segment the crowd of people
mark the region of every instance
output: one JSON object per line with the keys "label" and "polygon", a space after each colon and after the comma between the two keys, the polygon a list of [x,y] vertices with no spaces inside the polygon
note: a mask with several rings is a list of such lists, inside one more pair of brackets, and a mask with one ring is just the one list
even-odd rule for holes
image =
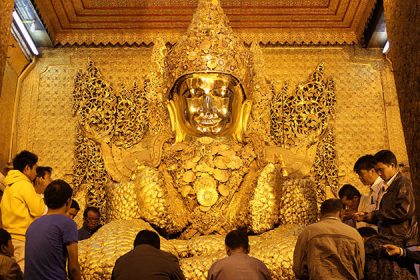
{"label": "crowd of people", "polygon": [[[294,250],[293,271],[296,279],[417,279],[414,265],[420,262],[420,254],[417,250],[418,240],[418,230],[415,212],[415,202],[413,188],[409,180],[399,171],[396,157],[390,150],[383,150],[373,155],[364,155],[355,162],[354,169],[362,184],[369,187],[369,194],[362,194],[355,186],[344,184],[338,192],[339,198],[326,199],[320,206],[320,220],[316,223],[309,225],[300,233]],[[83,224],[78,230],[74,219],[80,210],[79,204],[72,198],[73,190],[65,180],[52,179],[52,168],[37,166],[38,156],[28,151],[22,151],[13,158],[13,169],[8,172],[6,177],[0,177],[3,191],[0,204],[1,217],[0,240],[0,279],[81,279],[78,257],[78,241],[90,238],[101,226],[101,214],[98,208],[90,206],[83,210]],[[136,235],[132,250],[117,259],[112,272],[112,279],[185,279],[177,258],[173,255],[160,249],[160,237],[155,231],[143,230]],[[225,236],[226,257],[218,260],[209,269],[207,279],[215,280],[232,279],[271,279],[270,271],[262,261],[249,255],[250,247],[247,232],[243,230],[233,230]]]}

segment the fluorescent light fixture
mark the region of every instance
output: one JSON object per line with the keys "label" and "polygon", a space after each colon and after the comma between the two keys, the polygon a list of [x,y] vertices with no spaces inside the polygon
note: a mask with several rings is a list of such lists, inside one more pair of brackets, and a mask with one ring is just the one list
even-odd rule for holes
{"label": "fluorescent light fixture", "polygon": [[36,30],[35,20],[34,19],[31,23],[30,30],[31,32],[35,32]]}
{"label": "fluorescent light fixture", "polygon": [[386,41],[385,45],[382,52],[384,53],[382,54],[387,54],[389,50],[390,45],[389,42],[390,41]]}
{"label": "fluorescent light fixture", "polygon": [[20,32],[22,33],[25,40],[29,46],[31,50],[34,55],[38,55],[39,53],[31,37],[25,27],[22,21],[16,11],[13,11],[13,18],[15,21],[18,27]]}

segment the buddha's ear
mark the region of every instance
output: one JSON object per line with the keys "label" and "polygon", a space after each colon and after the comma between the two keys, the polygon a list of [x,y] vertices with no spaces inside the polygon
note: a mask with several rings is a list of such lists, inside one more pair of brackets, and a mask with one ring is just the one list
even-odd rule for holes
{"label": "buddha's ear", "polygon": [[237,141],[242,142],[243,140],[244,135],[246,131],[250,113],[252,106],[252,101],[248,100],[244,100],[246,101],[242,104],[240,112],[239,117],[240,118],[237,124],[235,131],[234,136]]}
{"label": "buddha's ear", "polygon": [[185,136],[185,134],[181,126],[181,123],[178,115],[177,112],[176,106],[173,100],[170,100],[168,103],[167,107],[169,114],[171,125],[172,130],[175,134],[176,138],[175,141],[177,142],[181,142],[184,140]]}
{"label": "buddha's ear", "polygon": [[252,106],[252,101],[250,100],[245,100],[245,101],[242,106],[241,113],[241,117],[243,129],[243,133],[246,133],[248,123],[251,110]]}

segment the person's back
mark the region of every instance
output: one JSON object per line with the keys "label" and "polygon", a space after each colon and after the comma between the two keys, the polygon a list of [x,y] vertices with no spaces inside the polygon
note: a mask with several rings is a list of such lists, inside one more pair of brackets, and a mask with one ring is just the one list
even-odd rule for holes
{"label": "person's back", "polygon": [[226,252],[228,256],[215,262],[208,271],[207,280],[228,280],[232,279],[249,280],[262,280],[271,279],[270,272],[263,262],[255,258],[248,255],[250,251],[249,240],[247,234],[240,230],[233,230],[226,235],[225,242]]}
{"label": "person's back", "polygon": [[126,279],[135,279],[139,277],[139,279],[161,280],[176,279],[184,279],[180,277],[175,279],[175,276],[180,274],[178,259],[172,254],[165,252],[146,244],[141,244],[143,245],[136,246],[133,250],[119,258],[116,262],[112,279],[117,279],[121,280]]}
{"label": "person's back", "polygon": [[152,231],[142,230],[138,234],[134,242],[134,249],[120,257],[116,262],[112,274],[112,280],[119,280],[143,279],[152,280],[177,280],[175,279],[183,280],[185,278],[180,268],[178,260],[174,255],[160,250],[160,240],[158,235]]}
{"label": "person's back", "polygon": [[80,279],[80,273],[77,258],[77,226],[73,220],[66,215],[66,213],[71,203],[72,190],[68,184],[61,180],[56,180],[49,184],[45,192],[45,200],[48,206],[48,213],[34,221],[29,227],[26,234],[25,261],[25,268],[24,279],[67,280],[66,265],[67,255],[69,260],[69,279]]}
{"label": "person's back", "polygon": [[354,267],[363,267],[360,255],[363,253],[360,248],[360,242],[363,242],[362,239],[355,229],[336,219],[326,218],[317,223],[307,227],[308,234],[307,243],[308,248],[307,255],[310,279],[362,279]]}
{"label": "person's back", "polygon": [[330,199],[323,202],[321,206],[321,221],[306,227],[299,236],[295,248],[293,270],[297,279],[315,279],[319,280],[342,279],[362,279],[363,275],[365,254],[363,240],[356,229],[345,224],[341,220],[343,213],[343,205],[341,201],[337,199]]}
{"label": "person's back", "polygon": [[265,265],[259,260],[244,253],[233,253],[229,256],[215,262],[212,266],[210,270],[208,279],[214,280],[233,279],[250,280],[269,279],[269,272]]}

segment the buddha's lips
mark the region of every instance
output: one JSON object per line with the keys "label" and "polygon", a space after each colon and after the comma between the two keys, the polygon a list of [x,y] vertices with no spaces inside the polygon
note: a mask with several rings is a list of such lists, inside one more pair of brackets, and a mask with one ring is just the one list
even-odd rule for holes
{"label": "buddha's lips", "polygon": [[217,117],[204,118],[202,117],[198,117],[196,118],[195,119],[196,123],[203,126],[215,126],[219,124],[222,120],[221,118]]}

